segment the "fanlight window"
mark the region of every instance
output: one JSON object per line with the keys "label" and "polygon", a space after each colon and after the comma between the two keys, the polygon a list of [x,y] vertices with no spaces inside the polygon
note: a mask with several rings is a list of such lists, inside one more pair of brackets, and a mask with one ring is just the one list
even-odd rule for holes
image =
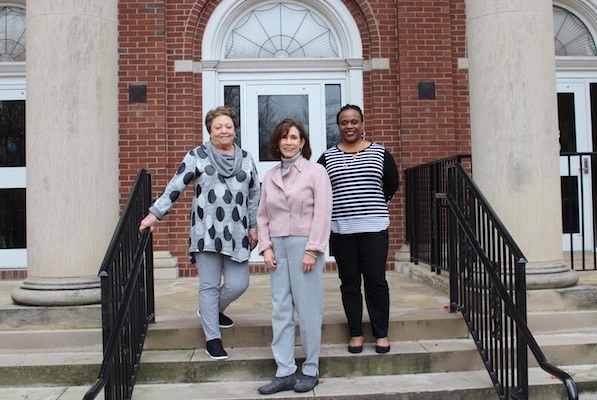
{"label": "fanlight window", "polygon": [[9,6],[0,7],[0,62],[21,61],[25,61],[26,53],[25,41],[26,37],[25,12],[24,8]]}
{"label": "fanlight window", "polygon": [[554,22],[555,48],[556,56],[593,56],[597,55],[597,51],[593,37],[585,25],[580,19],[570,12],[560,7],[553,6]]}
{"label": "fanlight window", "polygon": [[233,29],[227,41],[225,53],[225,58],[230,59],[253,58],[335,58],[339,57],[336,41],[330,29],[324,21],[312,11],[295,4],[283,3],[274,3],[265,5],[252,10],[239,21]]}

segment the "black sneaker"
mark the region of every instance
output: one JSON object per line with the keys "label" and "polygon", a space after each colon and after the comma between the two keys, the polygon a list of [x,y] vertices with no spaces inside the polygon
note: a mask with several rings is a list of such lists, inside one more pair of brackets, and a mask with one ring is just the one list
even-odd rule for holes
{"label": "black sneaker", "polygon": [[228,356],[222,345],[221,339],[213,339],[206,342],[206,347],[205,351],[207,355],[211,358],[216,360],[220,360],[227,359]]}
{"label": "black sneaker", "polygon": [[[219,314],[219,327],[222,328],[231,328],[235,325],[234,324],[233,320],[221,312]],[[199,309],[197,312],[197,316],[201,319],[201,314]]]}

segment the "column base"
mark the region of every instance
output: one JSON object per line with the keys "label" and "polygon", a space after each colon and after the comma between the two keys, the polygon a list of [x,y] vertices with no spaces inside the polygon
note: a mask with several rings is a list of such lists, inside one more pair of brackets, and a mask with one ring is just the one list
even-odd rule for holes
{"label": "column base", "polygon": [[23,282],[21,286],[13,290],[11,297],[14,302],[19,305],[36,306],[71,306],[97,304],[101,302],[101,290],[99,277],[79,277],[75,278],[29,278]]}
{"label": "column base", "polygon": [[172,255],[169,251],[154,251],[153,256],[154,275],[154,279],[158,280],[161,279],[168,279],[173,280],[179,278],[178,259]]}
{"label": "column base", "polygon": [[559,262],[540,264],[536,263],[528,263],[526,266],[526,286],[528,290],[543,289],[551,289],[571,287],[577,284],[579,277],[577,272],[570,269],[571,268],[562,261],[557,261]]}

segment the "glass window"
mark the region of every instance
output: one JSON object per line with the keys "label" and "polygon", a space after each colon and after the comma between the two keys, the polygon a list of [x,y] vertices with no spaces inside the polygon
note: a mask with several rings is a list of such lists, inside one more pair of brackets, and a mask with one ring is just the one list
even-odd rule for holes
{"label": "glass window", "polygon": [[239,125],[236,129],[235,143],[242,148],[241,143],[241,111],[240,104],[241,106],[240,95],[240,86],[236,85],[232,86],[224,86],[224,105],[232,108],[237,113],[239,121]]}
{"label": "glass window", "polygon": [[270,160],[268,148],[269,139],[276,125],[285,118],[292,118],[297,120],[303,124],[309,135],[309,99],[308,95],[258,95],[258,102],[259,140],[259,161],[265,161]]}
{"label": "glass window", "polygon": [[335,58],[339,57],[336,41],[331,31],[325,22],[312,11],[296,4],[284,3],[267,4],[252,10],[241,19],[233,29],[227,41],[225,52],[225,59],[254,58]]}
{"label": "glass window", "polygon": [[566,9],[555,6],[553,8],[555,44],[555,50],[556,56],[592,56],[597,55],[597,51],[594,39],[584,23],[577,17]]}
{"label": "glass window", "polygon": [[341,107],[341,84],[325,84],[325,91],[326,113],[326,147],[329,148],[335,145],[339,142],[339,133],[338,131],[336,117]]}
{"label": "glass window", "polygon": [[0,7],[0,61],[4,62],[17,61],[25,61],[26,55],[26,41],[25,8],[10,6]]}
{"label": "glass window", "polygon": [[25,101],[21,100],[15,100],[13,101],[0,101],[0,167],[21,167],[25,166]]}
{"label": "glass window", "polygon": [[558,107],[558,118],[560,141],[560,152],[564,153],[577,152],[576,137],[576,125],[574,99],[574,93],[557,93]]}
{"label": "glass window", "polygon": [[26,222],[26,216],[25,189],[0,189],[0,249],[24,249],[26,246],[26,236],[25,232]]}

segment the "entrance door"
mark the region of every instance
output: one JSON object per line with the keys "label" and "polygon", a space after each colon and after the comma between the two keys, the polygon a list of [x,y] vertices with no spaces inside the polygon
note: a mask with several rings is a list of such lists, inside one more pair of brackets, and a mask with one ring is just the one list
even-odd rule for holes
{"label": "entrance door", "polygon": [[26,219],[25,215],[26,187],[25,142],[25,93],[24,85],[19,89],[0,89],[0,268],[23,268],[27,266],[26,247]]}
{"label": "entrance door", "polygon": [[277,124],[284,118],[294,118],[304,125],[308,133],[314,161],[326,148],[326,128],[325,111],[321,106],[326,103],[322,100],[322,84],[250,84],[246,86],[246,108],[245,115],[249,118],[242,118],[245,123],[242,130],[241,137],[244,148],[252,154],[255,159],[259,175],[262,180],[267,171],[276,165],[277,161],[270,160],[268,152],[269,137]]}
{"label": "entrance door", "polygon": [[592,157],[588,153],[592,152],[592,144],[590,123],[590,100],[588,84],[584,82],[558,82],[557,86],[558,96],[558,110],[560,141],[560,165],[562,200],[563,244],[563,251],[580,251],[593,248],[593,215],[591,174],[592,176]]}
{"label": "entrance door", "polygon": [[[284,118],[294,118],[304,125],[308,133],[312,152],[311,162],[316,162],[319,157],[326,149],[326,132],[325,85],[321,83],[304,84],[288,83],[281,84],[263,83],[248,83],[245,87],[244,107],[241,107],[241,139],[243,148],[250,152],[255,160],[259,176],[261,181],[268,170],[275,166],[279,161],[273,161],[269,159],[268,150],[269,137],[277,124]],[[262,258],[255,249],[251,255],[251,262],[263,262]],[[333,110],[340,109],[336,105]]]}

